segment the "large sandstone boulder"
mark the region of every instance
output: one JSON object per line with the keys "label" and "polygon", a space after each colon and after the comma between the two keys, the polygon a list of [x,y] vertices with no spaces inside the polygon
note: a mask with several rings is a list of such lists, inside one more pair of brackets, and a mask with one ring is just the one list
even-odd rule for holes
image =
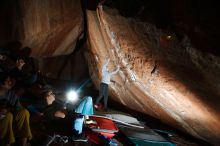
{"label": "large sandstone boulder", "polygon": [[101,78],[101,67],[107,58],[111,58],[110,69],[113,70],[119,65],[120,69],[119,73],[112,78],[112,82],[110,86],[110,95],[112,99],[120,103],[137,111],[148,114],[165,122],[196,137],[204,140],[215,145],[219,145],[220,141],[220,112],[219,99],[220,95],[219,88],[220,58],[209,54],[205,55],[192,46],[186,36],[183,40],[179,41],[173,32],[166,33],[150,24],[146,23],[130,18],[126,18],[120,15],[115,9],[111,9],[100,5],[96,12],[87,10],[88,32],[88,45],[90,49],[86,54],[89,65],[91,77],[98,89]]}
{"label": "large sandstone boulder", "polygon": [[0,30],[1,34],[0,41],[1,44],[7,43],[15,40],[21,42],[23,46],[27,46],[32,48],[31,56],[47,57],[70,54],[74,50],[76,42],[82,34],[83,30],[83,17],[80,0],[23,0],[21,1],[9,0],[1,2],[1,14],[0,16],[1,20],[0,24],[1,28]]}

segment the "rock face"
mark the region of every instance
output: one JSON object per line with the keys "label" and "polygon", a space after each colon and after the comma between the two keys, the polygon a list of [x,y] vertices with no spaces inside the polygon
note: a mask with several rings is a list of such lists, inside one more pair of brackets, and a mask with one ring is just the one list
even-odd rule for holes
{"label": "rock face", "polygon": [[[194,34],[201,34],[199,40],[197,35],[192,36],[203,49],[197,50],[190,42],[187,36],[180,39],[172,32],[165,32],[146,22],[121,16],[117,10],[104,7],[100,5],[96,11],[87,11],[88,31],[88,49],[86,56],[89,66],[90,74],[95,85],[98,89],[101,78],[101,69],[103,64],[107,58],[112,59],[109,66],[110,70],[114,70],[119,64],[120,68],[119,73],[113,77],[110,86],[110,95],[115,101],[140,112],[148,114],[192,135],[215,145],[220,145],[220,108],[219,104],[220,90],[220,58],[210,54],[205,54],[199,51],[200,50],[209,50],[209,45],[202,45],[206,43],[200,43],[201,38],[206,38],[208,30],[204,33],[202,30],[207,26],[188,29],[188,35],[191,31],[198,32]],[[81,36],[83,32],[83,19],[80,0],[7,0],[1,1],[0,10],[0,45],[16,40],[20,41],[23,47],[26,46],[32,48],[31,56],[38,57],[47,57],[70,54],[74,50],[76,42]],[[52,78],[70,79],[77,81],[79,76],[75,77],[74,74],[80,73],[81,78],[87,77],[86,71],[83,67],[87,64],[82,59],[82,54],[78,52],[78,55],[69,55],[70,59],[65,56],[61,57],[42,59],[41,70],[51,75],[47,75]],[[183,13],[176,14],[177,9],[183,8],[182,12],[186,11],[181,3],[171,0],[171,3],[163,2],[169,5],[175,2],[171,11],[174,14],[170,20],[183,18],[175,18],[181,15],[188,21],[188,16]],[[218,25],[213,26],[209,24],[208,26],[213,28],[214,36],[219,33],[214,31],[218,29]],[[149,7],[143,7],[136,14],[138,15],[145,12]],[[178,25],[179,30],[185,29],[185,22]],[[215,40],[206,40],[211,42],[215,42],[219,39],[215,36]],[[157,19],[163,21],[159,14]],[[208,12],[202,9],[204,15]],[[89,5],[93,6],[91,0]],[[153,12],[158,10],[153,8]],[[162,4],[159,8],[164,7]],[[156,2],[156,9],[158,5]],[[209,51],[212,53],[216,51]]]}
{"label": "rock face", "polygon": [[83,81],[81,80],[86,80],[89,78],[88,69],[85,58],[84,57],[84,51],[82,47],[81,50],[78,51],[69,55],[59,56],[55,57],[43,58],[38,58],[39,68],[42,74],[51,79],[59,79],[64,81],[68,81],[74,83],[78,83]]}
{"label": "rock face", "polygon": [[76,42],[82,34],[83,30],[83,19],[80,0],[40,0],[34,1],[24,0],[20,1],[11,0],[2,2],[1,17],[1,22],[0,23],[2,35],[7,34],[7,36],[3,36],[1,40],[1,44],[16,40],[21,42],[23,46],[27,46],[32,48],[32,56],[37,57],[35,56],[45,57],[61,55],[70,54],[74,50]]}
{"label": "rock face", "polygon": [[167,123],[196,137],[204,140],[215,145],[219,145],[220,141],[220,105],[219,107],[220,88],[219,84],[220,80],[219,76],[220,70],[220,58],[209,54],[205,55],[192,46],[188,40],[187,36],[182,40],[178,40],[173,32],[166,33],[158,29],[151,24],[145,23],[129,18],[122,17],[115,9],[111,9],[100,5],[96,12],[87,10],[88,32],[88,45],[90,49],[86,54],[88,60],[90,71],[93,81],[98,89],[101,78],[101,67],[107,58],[111,59],[109,67],[112,71],[119,64],[120,70],[118,74],[113,77],[110,86],[110,95],[114,100],[123,104],[128,107],[141,112],[146,113]]}

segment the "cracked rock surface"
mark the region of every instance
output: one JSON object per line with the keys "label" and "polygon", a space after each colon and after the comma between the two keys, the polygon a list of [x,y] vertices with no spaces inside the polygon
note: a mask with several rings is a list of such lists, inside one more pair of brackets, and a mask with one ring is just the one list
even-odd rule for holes
{"label": "cracked rock surface", "polygon": [[2,7],[0,17],[3,22],[0,23],[1,28],[0,42],[1,44],[16,40],[22,43],[23,47],[27,46],[32,49],[31,56],[36,57],[49,57],[54,56],[65,55],[70,54],[74,50],[76,42],[80,37],[83,32],[83,17],[80,0],[64,0],[60,1],[52,0],[42,0],[32,1],[26,0],[18,1],[10,0],[8,1],[2,2]]}
{"label": "cracked rock surface", "polygon": [[88,43],[89,49],[86,55],[90,70],[90,74],[97,88],[99,88],[99,84],[101,79],[101,68],[106,59],[111,58],[109,70],[114,70],[119,64],[120,68],[119,73],[113,77],[110,86],[110,95],[115,101],[119,102],[128,107],[140,112],[146,113],[194,136],[209,142],[215,145],[219,145],[220,141],[220,112],[219,99],[220,95],[219,88],[219,83],[220,79],[218,75],[220,70],[220,58],[209,54],[205,55],[192,46],[188,40],[187,36],[182,40],[178,40],[174,33],[166,33],[150,24],[131,18],[127,18],[120,15],[116,10],[100,5],[96,11],[87,10],[88,32]]}

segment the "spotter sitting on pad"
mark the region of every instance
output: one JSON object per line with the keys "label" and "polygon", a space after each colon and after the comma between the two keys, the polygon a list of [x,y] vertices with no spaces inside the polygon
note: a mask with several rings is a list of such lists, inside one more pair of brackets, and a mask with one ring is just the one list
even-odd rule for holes
{"label": "spotter sitting on pad", "polygon": [[47,128],[51,129],[54,131],[52,132],[70,134],[72,133],[73,137],[71,138],[75,141],[87,141],[87,139],[83,134],[82,130],[83,128],[83,124],[84,120],[87,122],[89,122],[87,118],[86,120],[84,119],[88,117],[88,115],[93,115],[93,105],[92,98],[89,96],[85,96],[85,97],[81,99],[77,99],[74,103],[76,104],[71,106],[73,107],[71,108],[66,108],[63,103],[57,101],[53,92],[51,88],[47,88],[43,91],[42,96],[43,96],[47,106],[44,111],[44,120]]}

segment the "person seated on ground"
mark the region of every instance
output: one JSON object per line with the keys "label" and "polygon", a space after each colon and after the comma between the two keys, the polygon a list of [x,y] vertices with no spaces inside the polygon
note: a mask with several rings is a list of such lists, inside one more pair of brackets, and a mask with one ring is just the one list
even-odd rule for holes
{"label": "person seated on ground", "polygon": [[11,90],[14,85],[13,81],[7,73],[1,72],[0,75],[0,126],[0,145],[5,145],[9,146],[13,143],[15,142],[15,137],[18,138],[19,142],[18,143],[22,146],[26,146],[27,144],[27,140],[30,140],[32,137],[32,135],[29,123],[30,114],[29,113],[26,109],[24,109],[20,103],[19,98],[15,93],[15,92]]}
{"label": "person seated on ground", "polygon": [[36,83],[38,72],[36,71],[37,70],[32,68],[29,66],[33,66],[34,65],[28,64],[22,59],[18,59],[16,62],[16,67],[15,67],[9,71],[10,76],[15,79],[16,79],[17,84],[19,87],[26,88],[30,87],[35,81]]}
{"label": "person seated on ground", "polygon": [[[62,130],[67,129],[71,130],[72,133],[73,131],[73,137],[72,137],[74,141],[87,141],[87,140],[86,136],[85,138],[82,131],[83,127],[83,123],[86,118],[86,123],[92,122],[88,120],[88,116],[93,114],[93,104],[92,97],[88,96],[83,97],[85,98],[80,99],[76,102],[71,104],[71,107],[67,108],[66,107],[64,103],[60,102],[56,99],[54,94],[52,90],[51,89],[47,89],[43,92],[42,96],[43,96],[47,105],[47,106],[44,111],[44,117],[47,122],[51,124],[52,123],[56,125],[57,123],[56,129],[57,131],[58,127],[62,128]],[[71,123],[68,125],[63,123],[67,122],[66,121]]]}
{"label": "person seated on ground", "polygon": [[[43,116],[43,110],[45,109],[46,105],[46,104],[43,98],[41,98],[41,94],[40,93],[42,92],[42,88],[47,84],[43,76],[39,73],[36,82],[32,84],[29,88],[27,88],[22,96],[21,100],[20,100],[23,106],[25,106],[32,115],[37,115],[39,119],[41,116]],[[36,116],[35,118],[37,118]]]}

